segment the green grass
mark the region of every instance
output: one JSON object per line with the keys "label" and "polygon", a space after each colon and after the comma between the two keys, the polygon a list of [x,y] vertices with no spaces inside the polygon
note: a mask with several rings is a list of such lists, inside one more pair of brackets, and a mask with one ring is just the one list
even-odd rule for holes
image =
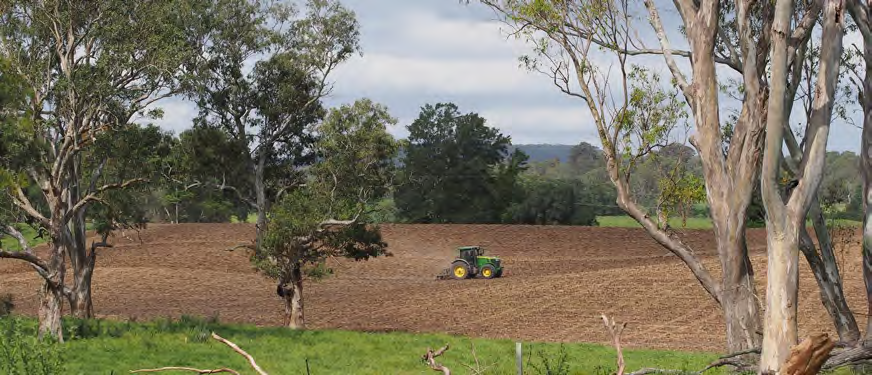
{"label": "green grass", "polygon": [[[633,219],[629,216],[622,215],[620,216],[598,216],[597,219],[599,226],[604,227],[633,228],[641,228],[641,226]],[[711,229],[712,225],[711,220],[707,218],[688,218],[686,227],[684,227],[681,218],[672,218],[668,221],[673,228],[702,229]]]}
{"label": "green grass", "polygon": [[[146,323],[126,323],[95,321],[87,324],[66,320],[66,331],[76,331],[77,335],[64,344],[64,356],[69,360],[65,374],[123,374],[135,369],[180,366],[211,369],[229,367],[248,375],[253,373],[242,358],[224,345],[207,338],[212,331],[234,342],[253,356],[264,370],[271,374],[306,374],[306,359],[312,374],[426,374],[434,373],[419,359],[428,347],[435,349],[449,343],[451,349],[437,361],[459,374],[469,373],[464,364],[473,365],[472,342],[482,366],[492,366],[487,374],[514,374],[514,341],[508,340],[472,339],[441,334],[375,333],[325,330],[293,331],[281,328],[258,328],[251,326],[225,325],[184,317],[178,321],[162,320]],[[651,367],[685,370],[698,370],[717,357],[713,354],[644,350],[625,350],[628,369]],[[572,343],[565,346],[570,374],[610,374],[615,370],[615,354],[612,348],[590,344]],[[546,358],[557,360],[559,344],[524,343],[526,374],[537,374],[529,362],[540,364],[542,359],[535,353],[543,352]],[[34,330],[35,320],[25,319],[27,330]],[[7,322],[10,318],[0,318],[0,333]]]}
{"label": "green grass", "polygon": [[256,223],[257,221],[257,213],[252,213],[248,215],[248,216],[244,221],[240,220],[236,215],[231,216],[231,223]]}

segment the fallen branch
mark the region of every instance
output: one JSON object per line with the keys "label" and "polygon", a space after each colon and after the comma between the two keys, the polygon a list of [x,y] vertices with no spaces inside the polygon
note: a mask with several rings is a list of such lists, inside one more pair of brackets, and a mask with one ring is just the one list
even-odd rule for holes
{"label": "fallen branch", "polygon": [[[233,369],[226,368],[216,369],[200,369],[185,367],[162,367],[164,368],[134,370],[130,373],[162,372],[163,371],[188,371],[203,374],[228,373],[237,375],[241,374]],[[211,337],[216,340],[223,343],[247,359],[251,367],[260,375],[269,375],[259,367],[252,356],[228,340],[221,337],[213,332]]]}
{"label": "fallen branch", "polygon": [[859,364],[868,363],[872,358],[872,347],[861,345],[853,348],[843,350],[837,354],[832,355],[824,364],[823,368],[827,370],[832,370],[841,367]]}
{"label": "fallen branch", "polygon": [[157,369],[146,369],[131,371],[131,373],[161,372],[166,371],[187,371],[194,372],[200,374],[209,374],[224,373],[228,373],[236,375],[241,375],[240,373],[234,370],[226,368],[218,369],[210,370],[212,369],[201,369],[182,367],[165,367]]}
{"label": "fallen branch", "polygon": [[613,318],[609,319],[605,314],[601,314],[601,318],[611,337],[617,353],[617,364],[618,368],[617,375],[624,375],[625,368],[625,364],[620,341],[622,332],[627,325],[626,321],[619,326],[617,326]]}
{"label": "fallen branch", "polygon": [[432,349],[428,348],[427,353],[421,357],[429,366],[429,367],[435,371],[439,371],[446,375],[450,375],[450,370],[446,367],[442,365],[435,362],[435,358],[440,356],[449,349],[449,345],[447,343],[445,346],[435,352]]}
{"label": "fallen branch", "polygon": [[625,375],[639,375],[660,374],[685,374],[685,371],[677,370],[658,369],[654,368],[643,368],[634,372]]}
{"label": "fallen branch", "polygon": [[240,348],[235,344],[219,336],[213,332],[212,334],[212,338],[221,342],[228,346],[235,351],[247,359],[251,367],[261,375],[269,375],[259,367],[252,356]]}

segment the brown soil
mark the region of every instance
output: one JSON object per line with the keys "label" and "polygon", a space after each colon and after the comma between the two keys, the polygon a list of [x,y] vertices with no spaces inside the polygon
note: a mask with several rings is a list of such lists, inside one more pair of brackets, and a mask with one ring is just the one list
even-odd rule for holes
{"label": "brown soil", "polygon": [[[690,350],[722,350],[724,324],[717,307],[679,260],[669,255],[640,229],[482,225],[385,225],[382,230],[393,256],[360,262],[345,260],[331,262],[336,275],[319,282],[307,281],[305,291],[306,317],[310,327],[376,331],[442,332],[483,337],[544,341],[609,342],[598,314],[605,313],[629,324],[623,335],[627,346]],[[94,279],[94,302],[98,315],[142,319],[183,315],[218,316],[221,321],[273,325],[281,324],[282,304],[275,292],[275,283],[253,272],[244,251],[229,252],[225,249],[253,240],[254,226],[243,224],[154,224],[141,234],[142,243],[116,236],[113,249],[100,249]],[[480,245],[504,259],[505,275],[500,279],[435,280],[435,275],[450,263],[455,246]],[[35,273],[20,261],[0,260],[0,293],[13,293],[19,313],[35,314],[39,281]],[[832,332],[831,324],[820,303],[815,283],[803,260],[800,300],[801,335],[822,331]],[[846,289],[855,312],[865,312],[865,295],[859,263],[859,248],[853,244],[847,253],[853,260],[844,266]],[[718,274],[713,237],[709,231],[685,231],[681,233],[712,270]],[[765,231],[749,230],[749,247],[754,259],[760,293],[765,289]],[[862,326],[866,315],[856,314]]]}

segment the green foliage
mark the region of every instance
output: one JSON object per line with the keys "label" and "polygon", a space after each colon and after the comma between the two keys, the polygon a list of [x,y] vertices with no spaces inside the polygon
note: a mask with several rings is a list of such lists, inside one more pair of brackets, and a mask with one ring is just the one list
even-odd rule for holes
{"label": "green foliage", "polygon": [[633,65],[627,77],[630,81],[629,106],[617,119],[621,133],[624,157],[630,159],[629,169],[633,167],[633,159],[643,157],[655,148],[665,146],[670,134],[676,126],[683,124],[688,120],[688,114],[685,108],[686,103],[680,99],[681,93],[677,90],[665,91],[660,81],[660,76],[641,66]]}
{"label": "green foliage", "polygon": [[505,222],[524,224],[547,225],[596,225],[596,212],[590,201],[583,199],[588,192],[581,180],[555,179],[548,179],[533,177],[526,177],[522,179],[521,185],[523,192],[522,198],[513,203],[506,212]]}
{"label": "green foliage", "polygon": [[28,323],[17,317],[0,315],[0,372],[9,375],[53,375],[65,373],[65,359],[63,347],[48,334],[44,340],[37,339],[33,332],[25,327]]}
{"label": "green foliage", "polygon": [[295,269],[307,264],[316,265],[309,274],[322,276],[327,274],[320,265],[329,257],[341,257],[362,260],[386,254],[387,245],[382,239],[378,228],[366,225],[366,211],[371,205],[385,196],[393,178],[394,161],[399,145],[387,131],[387,126],[397,121],[389,115],[387,108],[366,99],[331,110],[317,131],[319,136],[315,149],[319,158],[317,163],[307,169],[305,186],[290,191],[272,209],[263,244],[254,259],[255,265],[268,276],[284,281],[289,280]]}
{"label": "green foliage", "polygon": [[[317,139],[312,129],[325,113],[321,100],[329,90],[328,76],[339,65],[359,50],[359,26],[353,13],[336,0],[308,0],[303,12],[292,6],[265,1],[221,0],[209,4],[214,8],[214,16],[203,25],[207,42],[198,62],[200,74],[186,93],[198,102],[200,112],[195,121],[196,126],[221,131],[227,135],[227,141],[209,146],[218,155],[225,155],[230,159],[229,170],[215,171],[217,165],[206,159],[192,158],[195,179],[210,187],[219,186],[226,191],[233,191],[237,197],[263,214],[287,190],[303,183],[306,175],[300,171],[316,161],[313,151]],[[256,58],[260,59],[248,73],[246,63]],[[214,138],[216,134],[204,134]]]}
{"label": "green foliage", "polygon": [[[230,184],[236,184],[247,179],[250,173],[246,164],[247,152],[244,144],[231,138],[223,130],[213,127],[196,125],[180,134],[170,156],[163,165],[160,190],[155,193],[168,215],[167,220],[175,222],[228,222],[232,216],[246,217],[251,209],[250,204],[239,199],[238,195],[217,189],[209,183],[218,176],[221,181]],[[240,184],[236,187],[243,196],[250,193],[250,185]]]}
{"label": "green foliage", "polygon": [[93,223],[93,228],[100,234],[107,234],[114,230],[124,228],[142,228],[150,220],[160,215],[162,203],[152,192],[160,188],[162,178],[161,173],[176,146],[176,141],[171,134],[154,125],[127,124],[110,133],[103,134],[96,139],[94,148],[82,154],[82,161],[84,168],[83,178],[87,180],[99,181],[98,184],[107,184],[139,178],[141,181],[122,190],[118,189],[105,192],[99,203],[88,210],[86,219]]}
{"label": "green foliage", "polygon": [[536,360],[528,364],[540,375],[570,375],[569,357],[564,344],[560,344],[557,354],[548,353],[544,350],[540,350],[536,351]]}
{"label": "green foliage", "polygon": [[385,198],[370,204],[370,209],[367,209],[367,216],[366,221],[377,224],[382,223],[393,223],[398,221],[398,211],[395,202],[392,198]]}
{"label": "green foliage", "polygon": [[403,166],[400,183],[394,196],[401,217],[408,221],[418,223],[494,223],[499,221],[516,187],[518,174],[523,171],[527,156],[518,150],[509,154],[510,138],[487,126],[484,119],[475,113],[461,114],[455,104],[440,103],[435,105],[424,105],[418,118],[407,127],[410,133],[401,162]]}

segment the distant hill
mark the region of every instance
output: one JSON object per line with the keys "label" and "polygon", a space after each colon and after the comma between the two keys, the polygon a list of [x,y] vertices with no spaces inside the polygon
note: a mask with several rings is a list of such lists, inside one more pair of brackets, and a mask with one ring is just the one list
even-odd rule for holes
{"label": "distant hill", "polygon": [[572,145],[551,144],[521,144],[517,145],[513,145],[510,152],[516,148],[526,153],[530,158],[529,162],[537,162],[559,158],[561,162],[566,162],[569,158]]}

